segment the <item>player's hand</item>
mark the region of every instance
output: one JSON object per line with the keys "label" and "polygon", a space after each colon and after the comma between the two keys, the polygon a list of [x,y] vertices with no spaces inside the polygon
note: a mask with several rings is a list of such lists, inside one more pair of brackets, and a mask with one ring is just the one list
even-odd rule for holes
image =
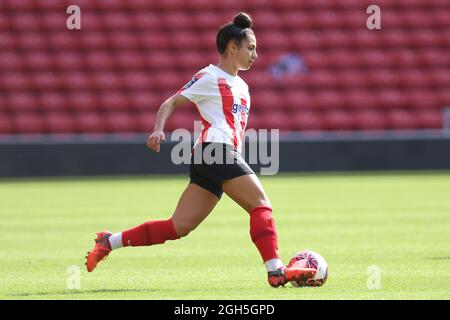
{"label": "player's hand", "polygon": [[159,152],[160,150],[160,143],[163,141],[165,141],[165,136],[163,132],[161,131],[155,131],[148,137],[146,145],[152,150],[156,152]]}

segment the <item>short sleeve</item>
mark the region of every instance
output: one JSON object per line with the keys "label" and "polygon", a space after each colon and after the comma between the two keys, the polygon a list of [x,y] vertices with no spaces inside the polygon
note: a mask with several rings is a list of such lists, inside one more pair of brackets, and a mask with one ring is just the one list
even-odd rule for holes
{"label": "short sleeve", "polygon": [[181,94],[193,102],[196,103],[212,95],[213,90],[214,86],[214,81],[213,77],[210,73],[204,72],[199,72],[184,86],[180,89],[177,93]]}

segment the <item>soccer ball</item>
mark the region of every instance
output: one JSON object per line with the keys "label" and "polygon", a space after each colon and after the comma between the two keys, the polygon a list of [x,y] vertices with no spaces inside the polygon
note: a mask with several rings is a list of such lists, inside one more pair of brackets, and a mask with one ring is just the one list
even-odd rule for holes
{"label": "soccer ball", "polygon": [[315,252],[309,250],[305,250],[298,253],[291,259],[287,266],[292,267],[293,266],[303,268],[313,268],[317,270],[317,272],[314,278],[307,281],[291,281],[291,284],[295,287],[315,287],[322,286],[326,282],[328,275],[328,267],[327,263],[323,257],[319,254]]}

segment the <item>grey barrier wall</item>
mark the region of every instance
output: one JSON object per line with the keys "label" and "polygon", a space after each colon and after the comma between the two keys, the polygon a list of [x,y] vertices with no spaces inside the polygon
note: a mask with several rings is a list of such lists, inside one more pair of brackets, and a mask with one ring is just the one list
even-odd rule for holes
{"label": "grey barrier wall", "polygon": [[[0,177],[102,175],[169,174],[188,174],[188,164],[176,165],[171,161],[171,152],[176,142],[166,142],[162,145],[160,153],[156,153],[145,147],[146,135],[107,135],[103,136],[17,136],[0,138]],[[418,134],[414,132],[388,133],[383,132],[378,134],[324,134],[313,136],[294,134],[286,134],[281,137],[279,147],[279,172],[377,170],[450,169],[450,135],[439,132],[422,132]],[[264,165],[259,164],[250,164],[257,174]]]}

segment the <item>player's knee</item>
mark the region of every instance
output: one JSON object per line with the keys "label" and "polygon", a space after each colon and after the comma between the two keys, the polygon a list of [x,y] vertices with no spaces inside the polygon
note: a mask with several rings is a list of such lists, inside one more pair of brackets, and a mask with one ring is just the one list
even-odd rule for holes
{"label": "player's knee", "polygon": [[195,226],[191,225],[193,224],[185,223],[177,223],[179,224],[174,224],[175,230],[177,234],[180,238],[182,237],[186,237],[189,233],[195,229]]}
{"label": "player's knee", "polygon": [[256,201],[250,206],[248,211],[249,211],[250,215],[255,209],[262,207],[270,208],[271,211],[272,207],[270,200],[266,197],[262,197]]}

